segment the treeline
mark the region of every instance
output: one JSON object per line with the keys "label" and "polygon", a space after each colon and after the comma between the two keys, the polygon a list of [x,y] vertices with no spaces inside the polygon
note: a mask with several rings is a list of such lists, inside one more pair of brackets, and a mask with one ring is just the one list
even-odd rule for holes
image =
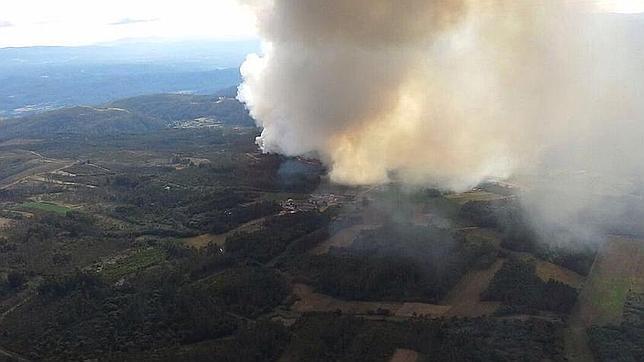
{"label": "treeline", "polygon": [[68,211],[63,216],[55,213],[43,212],[38,213],[31,218],[18,221],[15,226],[11,228],[6,232],[9,240],[14,240],[21,243],[28,243],[34,241],[42,241],[56,237],[64,237],[93,236],[100,235],[103,231],[96,225],[96,219],[91,215],[76,211]]}
{"label": "treeline", "polygon": [[243,223],[277,213],[282,207],[274,201],[255,201],[259,198],[257,193],[233,190],[212,191],[165,186],[159,183],[132,177],[118,176],[111,181],[115,195],[112,199],[124,205],[113,208],[112,216],[137,224],[144,224],[162,221],[167,224],[204,233],[224,233],[237,227]]}
{"label": "treeline", "polygon": [[600,361],[640,361],[644,360],[644,293],[636,293],[629,290],[624,307],[623,320],[620,325],[614,326],[609,325],[605,326],[593,326],[587,330],[590,341],[589,344],[596,358]]}
{"label": "treeline", "polygon": [[432,302],[438,302],[458,281],[463,275],[481,259],[495,260],[496,250],[491,244],[470,244],[461,236],[442,229],[390,223],[372,231],[365,231],[347,248],[332,248],[327,255],[301,256],[282,263],[282,267],[294,275],[301,275],[321,292],[342,298],[354,300],[414,300]]}
{"label": "treeline", "polygon": [[501,246],[513,251],[527,252],[554,264],[562,266],[583,275],[588,275],[596,254],[596,249],[591,240],[568,240],[559,246],[554,245],[557,240],[557,235],[552,236],[551,244],[541,238],[534,228],[529,222],[520,207],[515,200],[502,200],[498,201],[470,201],[463,205],[458,216],[473,225],[498,229],[502,234],[502,241]]}
{"label": "treeline", "polygon": [[286,281],[274,270],[255,267],[237,267],[225,271],[213,277],[201,282],[192,288],[204,289],[226,306],[226,310],[236,313],[249,318],[255,318],[269,311],[284,300],[289,291]]}
{"label": "treeline", "polygon": [[418,352],[420,360],[453,361],[541,361],[545,360],[564,361],[562,337],[563,325],[532,319],[525,321],[484,319],[418,319],[396,322],[369,320],[336,313],[312,313],[303,315],[290,329],[274,322],[262,321],[247,323],[238,329],[230,338],[215,340],[193,345],[188,348],[172,347],[143,354],[113,354],[114,359],[169,361],[275,361],[279,360],[298,361],[389,361],[397,349],[406,349]]}
{"label": "treeline", "polygon": [[254,121],[250,117],[243,104],[232,97],[219,100],[217,97],[210,96],[179,94],[160,94],[156,95],[151,95],[135,97],[116,101],[108,105],[112,107],[124,108],[144,116],[161,119],[167,122],[181,120],[189,120],[204,117],[211,117],[225,124],[246,126],[250,127],[255,126]]}
{"label": "treeline", "polygon": [[98,255],[108,251],[116,250],[126,247],[133,240],[125,238],[110,238],[101,227],[94,216],[79,211],[69,211],[63,215],[50,212],[34,210],[32,217],[15,221],[12,227],[4,231],[0,239],[0,266],[11,269],[20,271],[26,274],[48,274],[72,270],[76,262],[88,263]]}
{"label": "treeline", "polygon": [[[292,159],[276,155],[257,154],[256,148],[249,148],[244,140],[240,140],[241,145],[227,147],[223,154],[218,154],[216,158],[209,158],[210,163],[203,163],[195,167],[188,167],[174,171],[168,175],[169,179],[179,183],[197,187],[218,185],[222,186],[254,189],[269,192],[311,193],[319,184],[324,170],[319,164],[309,164],[306,160]],[[230,152],[230,147],[237,147],[242,148],[235,152]]]}
{"label": "treeline", "polygon": [[418,352],[421,358],[442,361],[504,361],[521,360],[526,361],[563,360],[563,350],[561,335],[562,325],[535,320],[522,321],[501,321],[490,319],[421,319],[402,322],[390,322],[369,320],[333,313],[315,314],[304,315],[292,328],[293,337],[284,354],[285,358],[296,361],[389,361],[397,348],[403,348]]}
{"label": "treeline", "polygon": [[210,211],[194,215],[188,223],[188,227],[211,233],[219,234],[227,232],[247,222],[277,213],[281,210],[281,206],[276,201],[259,201],[241,205],[236,205],[230,208],[223,210],[216,208]]}
{"label": "treeline", "polygon": [[[134,354],[222,338],[237,338],[247,332],[245,318],[256,318],[282,302],[289,293],[288,285],[280,274],[270,269],[236,263],[226,259],[212,248],[202,251],[175,245],[174,251],[169,251],[170,260],[140,271],[116,284],[106,283],[99,273],[78,270],[68,274],[45,277],[38,289],[38,295],[20,309],[8,316],[1,327],[12,333],[2,335],[3,343],[18,351],[28,351],[33,359],[75,360],[125,354]],[[204,268],[206,264],[212,265],[210,269]]]}
{"label": "treeline", "polygon": [[278,361],[289,343],[291,336],[289,329],[280,323],[262,320],[243,323],[234,334],[226,338],[207,341],[185,347],[179,346],[173,346],[164,349],[147,351],[143,353],[117,353],[112,355],[110,360],[153,361],[165,361],[169,362],[182,361],[207,362],[212,361],[235,362],[267,362]]}
{"label": "treeline", "polygon": [[565,284],[551,279],[547,282],[542,281],[536,274],[536,266],[534,261],[512,257],[505,261],[501,269],[497,272],[487,288],[481,296],[482,300],[503,302],[503,307],[496,313],[503,314],[531,314],[541,311],[547,311],[568,314],[574,306],[578,293],[576,289]]}
{"label": "treeline", "polygon": [[311,284],[318,292],[349,300],[372,300],[383,301],[414,300],[435,302],[438,298],[436,290],[439,289],[432,277],[423,271],[419,264],[407,258],[365,257],[326,254],[313,256],[306,255],[295,258],[281,266],[286,271],[303,279],[307,284]]}
{"label": "treeline", "polygon": [[[229,183],[219,174],[207,167],[198,167],[181,170],[155,170],[160,174],[117,175],[108,178],[108,182],[88,196],[94,198],[100,197],[103,201],[118,205],[111,210],[111,216],[135,224],[142,225],[155,223],[169,225],[176,230],[185,229],[205,233],[225,233],[249,221],[275,214],[282,209],[276,201],[264,200],[261,197],[262,192],[308,192],[319,184],[319,173],[299,177],[299,173],[293,175],[291,182],[287,183],[283,182],[279,173],[280,166],[284,160],[277,157],[263,160],[252,169],[242,165],[237,165]],[[252,183],[245,187],[239,180]],[[197,181],[200,186],[191,186]]]}
{"label": "treeline", "polygon": [[304,212],[290,213],[273,216],[266,219],[258,230],[247,232],[238,232],[226,238],[225,247],[226,251],[232,255],[237,257],[246,258],[262,262],[267,262],[283,253],[293,243],[299,241],[303,243],[307,242],[306,236],[314,231],[322,229],[326,230],[330,221],[330,216],[326,214],[315,211],[308,211]]}

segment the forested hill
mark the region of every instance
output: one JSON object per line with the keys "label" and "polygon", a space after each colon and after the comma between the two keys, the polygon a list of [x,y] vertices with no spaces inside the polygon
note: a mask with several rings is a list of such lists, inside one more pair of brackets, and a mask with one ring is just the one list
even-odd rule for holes
{"label": "forested hill", "polygon": [[[108,104],[107,107],[126,109],[138,115],[166,121],[173,121],[194,119],[202,117],[211,117],[225,124],[232,125],[240,125],[251,126],[254,124],[247,111],[243,105],[233,97],[223,96],[210,96],[179,94],[160,94],[158,95],[141,96],[119,100]],[[223,92],[228,95],[229,91],[225,90]]]}
{"label": "forested hill", "polygon": [[212,96],[181,94],[159,94],[122,99],[96,107],[83,106],[59,109],[25,117],[0,120],[0,140],[34,137],[46,137],[57,134],[100,135],[126,133],[139,133],[167,128],[188,127],[212,127],[217,125],[250,126],[255,125],[243,105],[233,98],[216,95]]}

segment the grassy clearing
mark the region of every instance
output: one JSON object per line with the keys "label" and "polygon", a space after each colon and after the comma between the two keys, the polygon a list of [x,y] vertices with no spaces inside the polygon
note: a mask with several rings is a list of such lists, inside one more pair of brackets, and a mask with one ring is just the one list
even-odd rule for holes
{"label": "grassy clearing", "polygon": [[222,247],[225,245],[226,238],[229,236],[239,232],[252,232],[260,230],[263,222],[266,218],[259,218],[243,224],[234,229],[222,234],[215,234],[209,233],[187,238],[180,239],[181,242],[188,246],[199,249],[207,247],[210,244],[216,245]]}
{"label": "grassy clearing", "polygon": [[371,225],[356,225],[343,229],[339,231],[333,235],[328,239],[316,246],[310,253],[317,255],[327,254],[332,247],[349,247],[353,242],[359,235],[363,230],[368,230],[376,228],[375,226]]}
{"label": "grassy clearing", "polygon": [[189,246],[199,249],[206,247],[211,243],[218,246],[223,246],[225,243],[226,237],[228,233],[224,234],[205,234],[194,237],[182,239],[183,243]]}
{"label": "grassy clearing", "polygon": [[132,253],[124,257],[109,261],[105,264],[101,272],[106,279],[112,281],[118,280],[125,276],[159,263],[163,261],[166,256],[164,251],[156,248],[149,248],[135,251]]}
{"label": "grassy clearing", "polygon": [[70,208],[52,203],[46,202],[25,202],[20,205],[21,208],[32,210],[37,210],[41,211],[57,213],[57,214],[64,215],[68,212],[72,210]]}
{"label": "grassy clearing", "polygon": [[596,309],[599,321],[604,320],[606,324],[612,322],[616,324],[621,319],[623,308],[630,282],[624,278],[618,277],[612,278],[604,278],[600,280],[594,280],[592,281],[595,292],[592,297],[591,302]]}

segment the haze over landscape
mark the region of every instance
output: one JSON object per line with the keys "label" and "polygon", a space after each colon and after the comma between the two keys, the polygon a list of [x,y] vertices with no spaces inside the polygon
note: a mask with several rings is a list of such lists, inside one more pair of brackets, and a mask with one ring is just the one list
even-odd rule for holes
{"label": "haze over landscape", "polygon": [[27,0],[0,5],[0,360],[265,361],[644,361],[644,1],[636,0],[254,0],[116,1],[108,2]]}
{"label": "haze over landscape", "polygon": [[[264,150],[293,156],[314,153],[329,165],[331,180],[352,184],[372,184],[398,180],[411,185],[434,185],[446,190],[465,191],[488,179],[504,180],[511,176],[530,174],[538,178],[550,177],[550,183],[568,184],[568,189],[532,189],[524,200],[539,219],[574,226],[576,214],[601,208],[592,199],[602,186],[588,187],[588,180],[570,175],[586,171],[595,183],[626,181],[627,193],[640,194],[644,150],[634,135],[643,133],[644,110],[641,100],[644,70],[643,20],[594,12],[589,2],[502,2],[455,1],[445,2],[411,1],[394,5],[387,1],[321,3],[257,2],[255,6],[261,19],[259,28],[271,44],[263,57],[251,58],[241,67],[245,79],[240,96],[264,130],[258,142]],[[556,199],[533,193],[557,194]],[[532,205],[544,199],[549,205]],[[400,18],[408,19],[401,27]]]}

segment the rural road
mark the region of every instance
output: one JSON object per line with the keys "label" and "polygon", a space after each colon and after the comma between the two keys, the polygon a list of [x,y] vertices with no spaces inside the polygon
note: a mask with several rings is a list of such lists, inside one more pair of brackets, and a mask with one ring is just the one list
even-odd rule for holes
{"label": "rural road", "polygon": [[[12,361],[28,361],[30,360],[18,354],[8,350],[1,346],[0,347],[0,356],[1,360]],[[0,315],[0,324],[3,322],[7,315],[11,313],[21,306],[28,302],[32,298],[32,294],[28,294],[28,295],[10,308],[1,314]]]}

